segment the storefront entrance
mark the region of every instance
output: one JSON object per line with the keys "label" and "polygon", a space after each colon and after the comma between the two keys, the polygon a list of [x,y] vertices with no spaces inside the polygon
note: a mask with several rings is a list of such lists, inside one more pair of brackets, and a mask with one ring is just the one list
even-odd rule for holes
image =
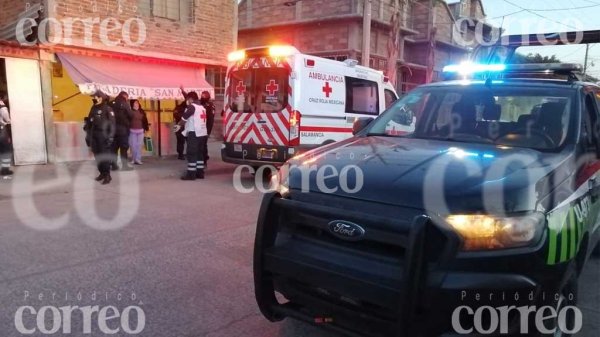
{"label": "storefront entrance", "polygon": [[128,92],[130,99],[138,99],[146,112],[150,123],[150,131],[144,135],[152,141],[153,146],[145,150],[143,155],[155,155],[162,156],[176,154],[176,140],[172,130],[173,112],[175,105],[183,99],[178,86],[183,86],[186,90],[200,92],[207,89],[214,96],[214,89],[204,78],[205,66],[196,64],[174,65],[164,60],[159,61],[149,59],[134,61],[123,56],[107,55],[81,55],[72,51],[68,53],[57,53],[57,61],[54,65],[52,79],[54,128],[56,132],[56,158],[57,162],[84,160],[89,158],[90,154],[85,143],[85,136],[82,129],[83,118],[87,116],[92,105],[90,94],[100,89],[112,99],[122,91]]}

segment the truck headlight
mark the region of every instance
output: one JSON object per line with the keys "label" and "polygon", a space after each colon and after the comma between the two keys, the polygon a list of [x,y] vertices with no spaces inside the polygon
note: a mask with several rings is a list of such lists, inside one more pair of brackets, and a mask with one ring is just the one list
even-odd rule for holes
{"label": "truck headlight", "polygon": [[445,218],[447,222],[464,240],[463,250],[468,251],[494,250],[529,246],[539,241],[543,231],[545,218],[542,213],[530,213],[525,215],[499,217],[488,215],[450,215]]}

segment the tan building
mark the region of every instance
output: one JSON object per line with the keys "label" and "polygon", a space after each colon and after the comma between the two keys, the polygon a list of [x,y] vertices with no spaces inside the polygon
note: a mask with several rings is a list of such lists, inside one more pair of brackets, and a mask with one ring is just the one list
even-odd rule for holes
{"label": "tan building", "polygon": [[[7,88],[13,122],[13,133],[16,164],[24,164],[85,159],[89,156],[81,130],[81,123],[91,107],[90,91],[101,89],[114,97],[119,91],[128,91],[131,98],[139,98],[151,118],[152,129],[149,135],[154,141],[154,152],[146,154],[173,154],[174,144],[171,130],[172,110],[180,96],[178,88],[180,84],[191,90],[209,90],[222,102],[227,52],[235,48],[237,0],[208,1],[204,0],[38,0],[25,1],[0,0],[0,89]],[[33,128],[35,132],[25,135],[25,131]]]}
{"label": "tan building", "polygon": [[[238,46],[242,48],[283,43],[291,44],[298,48],[301,52],[339,60],[350,58],[361,61],[363,50],[363,24],[365,3],[370,0],[333,0],[327,1],[305,0],[241,0],[239,8],[239,25]],[[464,59],[470,47],[460,41],[471,41],[476,24],[486,18],[481,0],[459,0],[453,1],[425,0],[398,0],[400,11],[400,34],[397,64],[398,78],[397,87],[399,92],[405,92],[419,84],[426,83],[428,72],[436,79],[444,65]],[[371,0],[370,53],[369,65],[374,69],[387,70],[389,37],[391,29],[390,21],[394,0]],[[485,34],[489,34],[491,29],[489,25],[483,24]],[[472,18],[473,26],[460,18]],[[433,67],[428,69],[429,59],[435,59]],[[462,20],[465,24],[454,25]]]}

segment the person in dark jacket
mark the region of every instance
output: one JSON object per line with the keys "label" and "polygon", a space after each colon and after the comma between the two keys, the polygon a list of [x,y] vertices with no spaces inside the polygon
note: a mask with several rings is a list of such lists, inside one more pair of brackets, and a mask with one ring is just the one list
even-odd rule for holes
{"label": "person in dark jacket", "polygon": [[116,161],[117,155],[121,157],[122,170],[125,171],[132,169],[127,160],[129,147],[129,139],[130,127],[133,114],[129,101],[129,96],[126,92],[122,91],[118,95],[111,103],[111,106],[114,112],[116,124],[116,129],[113,147],[113,152],[115,156],[115,160],[112,164],[112,169],[117,171],[118,167]]}
{"label": "person in dark jacket", "polygon": [[[214,123],[215,117],[215,107],[214,103],[211,99],[210,92],[206,91],[201,92],[200,104],[206,109],[207,119],[206,123],[207,125],[207,131],[208,137],[210,137]],[[204,163],[206,169],[207,167],[209,157],[208,152],[208,142],[204,142],[204,147],[202,150],[204,154],[203,159],[204,157]]]}
{"label": "person in dark jacket", "polygon": [[6,104],[8,97],[7,93],[4,91],[0,91],[0,176],[5,177],[11,176],[14,172],[10,169],[12,148],[11,133],[10,129],[11,121],[9,112],[8,108]]}
{"label": "person in dark jacket", "polygon": [[129,139],[129,145],[131,150],[132,156],[131,163],[135,165],[142,165],[142,149],[144,137],[145,132],[149,131],[149,123],[145,111],[141,107],[141,103],[137,100],[131,100],[132,115]]}
{"label": "person in dark jacket", "polygon": [[116,128],[115,114],[109,104],[108,100],[108,96],[101,91],[97,91],[93,94],[94,102],[83,129],[87,132],[86,140],[88,140],[96,161],[99,174],[95,181],[101,181],[103,185],[109,184],[112,180],[110,172],[111,161],[114,160],[112,149]]}
{"label": "person in dark jacket", "polygon": [[[179,160],[185,160],[186,158],[184,155],[186,141],[186,137],[183,134],[183,128],[176,132],[175,132],[177,144],[177,151]],[[176,106],[173,112],[173,117],[175,125],[179,124],[181,120],[183,114],[187,106],[187,102],[184,96],[184,101]]]}

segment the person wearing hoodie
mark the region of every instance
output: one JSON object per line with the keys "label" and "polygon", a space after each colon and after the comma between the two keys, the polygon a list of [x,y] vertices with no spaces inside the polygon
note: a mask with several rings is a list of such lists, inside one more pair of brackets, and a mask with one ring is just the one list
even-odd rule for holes
{"label": "person wearing hoodie", "polygon": [[11,140],[10,127],[11,121],[9,111],[6,105],[7,98],[7,93],[4,91],[0,91],[0,176],[6,177],[11,176],[14,172],[10,169],[11,161]]}
{"label": "person wearing hoodie", "polygon": [[112,170],[118,170],[117,161],[117,156],[120,156],[122,165],[121,170],[125,171],[132,170],[132,166],[128,164],[129,138],[131,123],[133,116],[133,112],[129,103],[129,95],[122,90],[110,104],[115,116],[116,126],[113,147],[112,149],[115,156],[115,160],[112,164]]}
{"label": "person wearing hoodie", "polygon": [[88,139],[97,164],[99,176],[95,179],[104,185],[109,184],[112,180],[110,172],[111,161],[115,160],[113,156],[112,145],[115,136],[116,126],[115,114],[109,104],[107,95],[98,89],[93,95],[94,104],[91,109],[83,129],[88,133],[87,139]]}

